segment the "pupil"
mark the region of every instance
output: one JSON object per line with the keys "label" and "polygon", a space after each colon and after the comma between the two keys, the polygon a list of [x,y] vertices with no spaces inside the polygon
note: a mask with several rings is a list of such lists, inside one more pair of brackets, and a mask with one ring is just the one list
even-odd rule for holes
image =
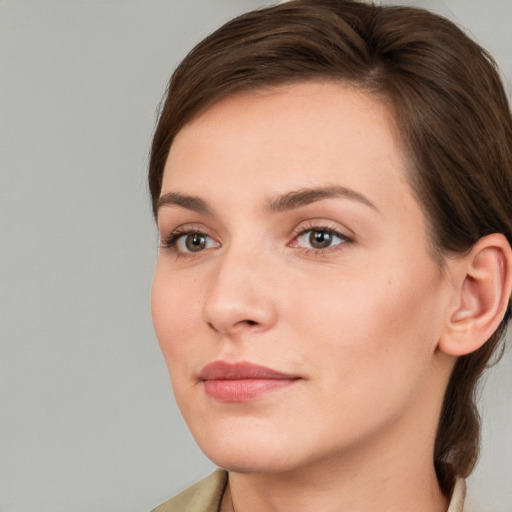
{"label": "pupil", "polygon": [[313,248],[325,248],[330,246],[332,239],[331,233],[324,231],[313,231],[310,235],[310,242]]}
{"label": "pupil", "polygon": [[206,241],[204,236],[200,234],[194,234],[187,237],[186,242],[187,249],[191,251],[196,252],[203,249],[205,247]]}

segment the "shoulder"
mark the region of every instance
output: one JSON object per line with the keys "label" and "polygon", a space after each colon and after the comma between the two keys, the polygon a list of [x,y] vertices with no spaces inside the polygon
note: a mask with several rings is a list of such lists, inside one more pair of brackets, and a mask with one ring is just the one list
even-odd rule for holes
{"label": "shoulder", "polygon": [[218,468],[217,470],[207,477],[191,486],[176,496],[155,508],[152,512],[217,512],[227,483],[227,472]]}

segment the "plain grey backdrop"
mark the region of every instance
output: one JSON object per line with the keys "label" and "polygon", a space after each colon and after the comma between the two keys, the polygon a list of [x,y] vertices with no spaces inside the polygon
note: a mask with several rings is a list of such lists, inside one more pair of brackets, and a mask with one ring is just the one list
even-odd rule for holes
{"label": "plain grey backdrop", "polygon": [[[145,181],[147,159],[156,111],[172,69],[195,43],[234,14],[270,3],[259,0],[0,0],[0,511],[81,512],[145,512],[213,469],[193,442],[174,403],[166,370],[151,326],[149,295],[157,243]],[[470,480],[470,496],[486,512],[512,511],[512,358],[509,351],[500,365],[488,375],[481,399],[484,417],[483,452],[479,467]],[[430,7],[464,25],[497,59],[512,90],[512,0],[427,0],[408,3]]]}

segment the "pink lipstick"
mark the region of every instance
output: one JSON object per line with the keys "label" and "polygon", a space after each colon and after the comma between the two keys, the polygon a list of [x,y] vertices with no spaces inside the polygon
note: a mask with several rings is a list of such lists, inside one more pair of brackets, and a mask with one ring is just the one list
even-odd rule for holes
{"label": "pink lipstick", "polygon": [[284,373],[262,366],[246,362],[232,364],[222,361],[215,361],[205,366],[198,375],[199,379],[203,381],[206,394],[219,401],[226,402],[241,402],[251,400],[269,392],[284,388],[299,380],[299,376]]}

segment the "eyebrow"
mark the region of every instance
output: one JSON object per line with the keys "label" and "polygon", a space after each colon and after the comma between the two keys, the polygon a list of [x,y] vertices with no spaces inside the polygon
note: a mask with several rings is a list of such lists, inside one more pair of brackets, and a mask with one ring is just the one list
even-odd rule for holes
{"label": "eyebrow", "polygon": [[165,206],[171,206],[175,205],[205,215],[211,215],[212,212],[207,203],[202,199],[196,196],[185,195],[175,192],[171,192],[164,194],[158,199],[157,210],[158,211]]}
{"label": "eyebrow", "polygon": [[[329,198],[343,198],[353,200],[361,203],[377,211],[377,207],[363,195],[351,189],[337,185],[312,188],[304,188],[281,195],[269,199],[265,207],[265,211],[269,213],[278,213],[296,209],[321,200]],[[166,206],[178,206],[205,215],[213,215],[212,209],[209,206],[206,201],[196,196],[182,194],[177,192],[169,192],[161,196],[158,200],[157,207],[157,211]]]}
{"label": "eyebrow", "polygon": [[351,189],[337,185],[316,188],[305,188],[272,198],[268,202],[265,208],[269,213],[276,213],[296,209],[323,199],[332,198],[343,198],[357,201],[377,211],[377,207],[368,199],[363,195]]}

